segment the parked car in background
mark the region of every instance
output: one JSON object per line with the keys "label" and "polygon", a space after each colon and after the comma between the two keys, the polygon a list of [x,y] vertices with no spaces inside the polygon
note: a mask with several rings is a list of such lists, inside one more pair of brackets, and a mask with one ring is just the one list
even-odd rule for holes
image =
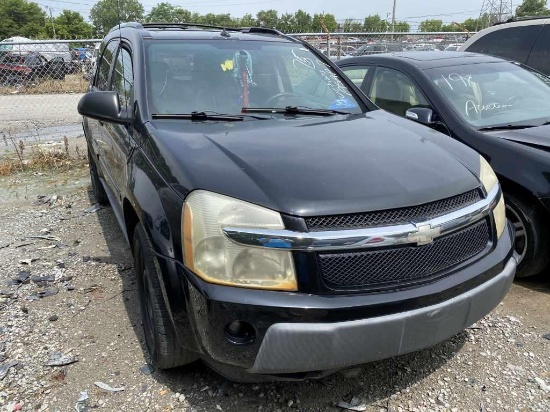
{"label": "parked car in background", "polygon": [[518,64],[498,58],[471,53],[451,52],[444,53],[422,52],[407,52],[341,60],[337,64],[363,91],[376,104],[385,110],[422,123],[447,134],[477,150],[490,162],[501,182],[507,203],[507,216],[516,228],[515,247],[519,261],[517,276],[522,277],[539,273],[548,265],[550,258],[550,89],[547,78]]}
{"label": "parked car in background", "polygon": [[38,41],[22,37],[12,37],[0,41],[0,50],[9,51],[16,53],[24,54],[32,52],[35,53],[40,53],[47,61],[55,59],[61,59],[66,63],[70,63],[72,60],[72,54],[68,43]]}
{"label": "parked car in background", "polygon": [[358,48],[353,55],[357,56],[374,54],[390,52],[403,51],[403,46],[398,43],[381,43],[379,44],[370,44],[364,45]]}
{"label": "parked car in background", "polygon": [[459,43],[457,44],[451,44],[447,46],[442,50],[446,51],[459,51],[463,44]]}
{"label": "parked car in background", "polygon": [[48,61],[46,58],[39,53],[33,52],[26,53],[12,52],[4,52],[0,54],[0,83],[7,84],[16,84],[21,83],[25,84],[34,82],[38,82],[45,78],[49,78],[61,80],[65,79],[66,67],[65,62],[60,58],[55,58]]}
{"label": "parked car in background", "polygon": [[336,46],[330,50],[330,55],[326,49],[320,49],[321,52],[331,60],[335,61],[336,60],[344,58],[350,57],[350,55],[341,50],[339,51]]}
{"label": "parked car in background", "polygon": [[469,39],[460,49],[460,51],[474,52],[503,57],[512,60],[525,64],[550,77],[550,18],[546,17],[533,17],[529,18],[512,19],[505,23],[499,24],[483,30],[479,32]]}
{"label": "parked car in background", "polygon": [[516,265],[512,245],[512,227],[506,221],[502,191],[493,170],[479,154],[451,138],[377,108],[324,55],[310,45],[272,29],[260,28],[235,29],[187,24],[125,23],[112,29],[103,41],[91,89],[78,103],[88,147],[92,190],[98,203],[109,203],[132,249],[146,345],[156,367],[171,368],[201,358],[218,371],[234,380],[299,379],[322,376],[340,368],[414,351],[447,339],[490,312],[504,297],[513,279]]}

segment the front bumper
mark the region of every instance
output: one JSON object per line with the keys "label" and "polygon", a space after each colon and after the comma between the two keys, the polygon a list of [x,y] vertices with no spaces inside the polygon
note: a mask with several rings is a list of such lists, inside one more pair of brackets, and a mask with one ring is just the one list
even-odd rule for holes
{"label": "front bumper", "polygon": [[[181,344],[189,349],[199,352],[203,359],[227,376],[237,379],[247,376],[302,374],[313,376],[322,372],[390,357],[432,346],[458,333],[490,312],[505,296],[513,280],[517,263],[512,256],[513,229],[509,226],[490,252],[482,258],[446,276],[421,286],[383,292],[359,293],[347,295],[323,295],[264,291],[223,286],[206,283],[179,264],[165,260],[160,266],[171,266],[166,291],[172,317]],[[255,339],[247,344],[235,344],[228,339],[226,326],[236,320],[248,322],[255,329]],[[185,291],[180,298],[175,294],[176,290]]]}
{"label": "front bumper", "polygon": [[266,333],[253,366],[248,372],[263,374],[276,374],[335,369],[387,358],[415,351],[432,346],[453,336],[483,317],[499,304],[508,291],[513,280],[516,267],[515,259],[511,258],[501,273],[489,281],[461,295],[437,305],[391,315],[346,322],[332,323],[281,323],[271,326]]}

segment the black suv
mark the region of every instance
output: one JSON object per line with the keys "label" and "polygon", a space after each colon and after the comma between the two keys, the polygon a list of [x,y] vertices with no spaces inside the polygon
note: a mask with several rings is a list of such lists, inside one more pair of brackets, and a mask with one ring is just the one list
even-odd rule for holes
{"label": "black suv", "polygon": [[550,77],[550,17],[531,17],[529,18],[513,18],[504,23],[497,24],[481,31],[468,40],[459,50],[487,54],[507,58],[524,64]]}
{"label": "black suv", "polygon": [[91,90],[78,103],[88,144],[93,189],[97,202],[110,204],[133,250],[146,343],[153,362],[160,368],[174,367],[201,358],[224,375],[237,380],[294,379],[323,376],[327,371],[418,350],[453,336],[491,311],[503,298],[513,280],[516,264],[512,249],[513,228],[506,222],[502,192],[493,170],[477,153],[449,137],[376,108],[326,57],[305,43],[268,28],[228,29],[187,24],[125,24],[113,29],[104,40]]}

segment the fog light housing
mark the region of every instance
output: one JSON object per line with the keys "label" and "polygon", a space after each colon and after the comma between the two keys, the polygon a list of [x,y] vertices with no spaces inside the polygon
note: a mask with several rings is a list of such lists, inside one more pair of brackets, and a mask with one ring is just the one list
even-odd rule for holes
{"label": "fog light housing", "polygon": [[238,345],[244,345],[252,343],[256,337],[256,332],[254,328],[250,323],[244,321],[236,320],[226,325],[225,329],[225,333],[228,340],[232,343]]}

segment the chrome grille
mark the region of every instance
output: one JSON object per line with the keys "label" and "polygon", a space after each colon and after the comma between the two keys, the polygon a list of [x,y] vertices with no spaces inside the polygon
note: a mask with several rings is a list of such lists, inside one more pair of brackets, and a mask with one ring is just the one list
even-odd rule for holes
{"label": "chrome grille", "polygon": [[358,288],[363,289],[382,288],[386,287],[431,280],[452,267],[482,252],[486,247],[490,239],[488,221],[485,219],[462,230],[443,237],[438,238],[432,243],[426,245],[401,247],[381,250],[340,253],[318,253],[317,258],[323,279],[326,285],[333,289],[343,289]]}
{"label": "chrome grille", "polygon": [[465,193],[438,201],[412,207],[355,214],[326,216],[305,218],[309,231],[336,230],[403,224],[415,221],[425,220],[446,214],[460,209],[470,205],[482,199],[479,189],[475,189]]}

